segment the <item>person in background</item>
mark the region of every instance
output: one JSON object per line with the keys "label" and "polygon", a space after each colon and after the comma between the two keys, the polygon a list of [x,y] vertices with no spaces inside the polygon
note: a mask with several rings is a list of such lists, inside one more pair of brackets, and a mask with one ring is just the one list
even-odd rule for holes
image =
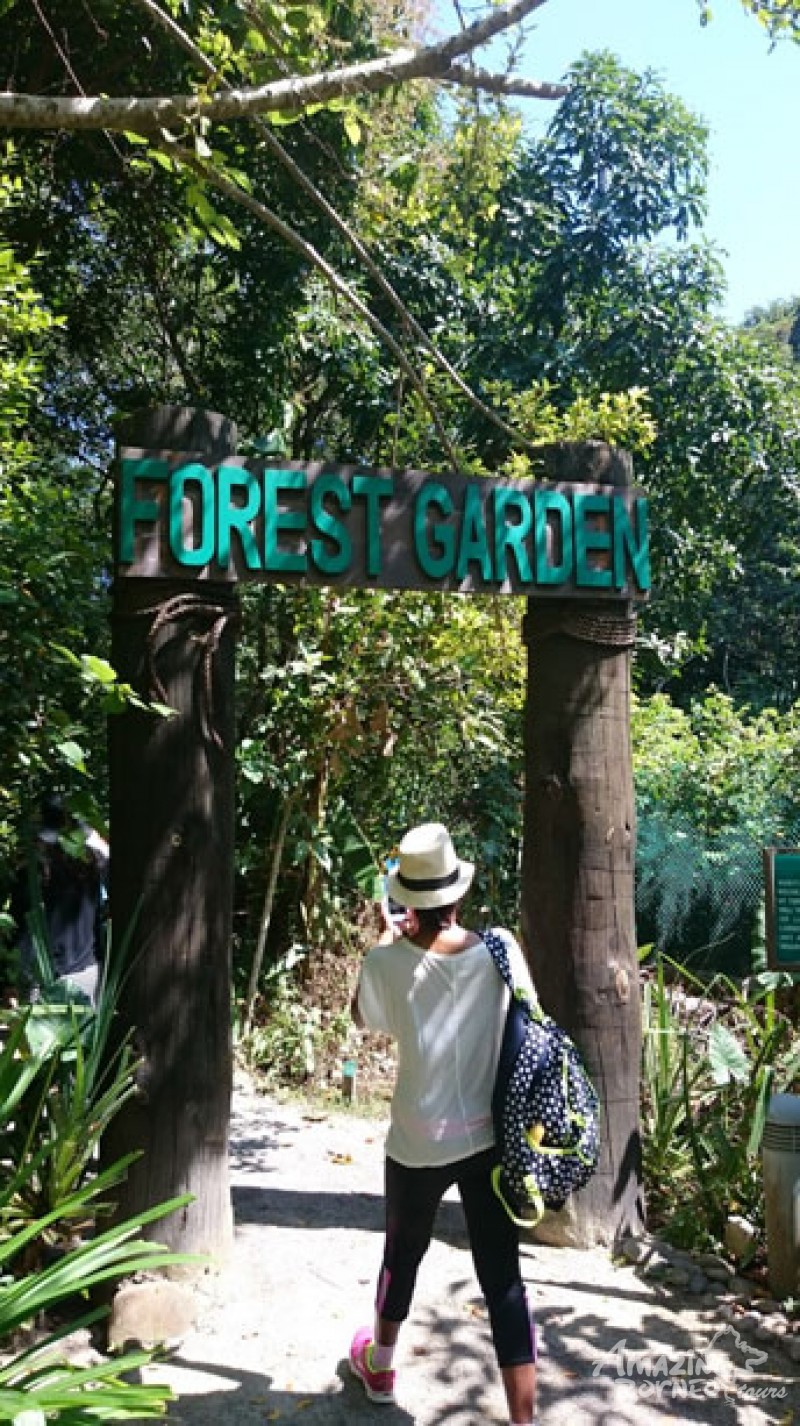
{"label": "person in background", "polygon": [[[388,873],[385,900],[405,908],[405,920],[365,956],[351,1008],[357,1026],[393,1035],[398,1045],[398,1068],[386,1145],[384,1249],[376,1296],[374,1325],[357,1330],[350,1347],[349,1364],[372,1402],[387,1403],[395,1400],[394,1353],[401,1325],[408,1315],[420,1263],[428,1248],[438,1204],[451,1185],[457,1185],[465,1214],[474,1264],[487,1305],[493,1341],[513,1426],[531,1426],[535,1421],[535,1335],[520,1269],[518,1232],[494,1192],[490,1176],[496,1163],[491,1101],[509,994],[482,938],[459,923],[460,903],[472,882],[474,867],[458,858],[446,827],[432,822],[411,829],[399,844],[397,864]],[[522,951],[509,931],[499,930],[508,947],[515,983],[534,994]]]}
{"label": "person in background", "polygon": [[105,890],[109,859],[109,846],[99,833],[77,822],[68,813],[61,795],[49,792],[42,800],[40,825],[35,838],[33,867],[20,869],[12,895],[11,912],[18,926],[22,974],[33,999],[41,995],[39,958],[36,948],[37,941],[44,942],[40,949],[48,956],[53,977],[95,1004],[103,947],[106,894]]}

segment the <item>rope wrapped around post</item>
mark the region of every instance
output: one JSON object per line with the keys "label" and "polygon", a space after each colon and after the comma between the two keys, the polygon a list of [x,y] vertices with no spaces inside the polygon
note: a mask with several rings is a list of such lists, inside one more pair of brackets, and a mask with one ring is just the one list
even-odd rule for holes
{"label": "rope wrapped around post", "polygon": [[213,661],[226,625],[232,623],[234,627],[239,623],[239,611],[194,593],[184,592],[158,604],[125,611],[125,617],[132,618],[148,617],[153,621],[146,637],[146,668],[147,696],[168,703],[168,696],[158,673],[157,660],[169,640],[158,642],[158,635],[167,627],[185,619],[207,618],[212,622],[205,633],[193,635],[202,648],[199,712],[202,736],[220,751],[224,751],[224,744],[217,730],[214,716]]}
{"label": "rope wrapped around post", "polygon": [[565,636],[587,643],[616,648],[631,648],[635,645],[637,629],[637,615],[629,605],[621,607],[588,607],[585,603],[569,606],[559,602],[558,607],[553,607],[542,600],[536,603],[535,610],[528,607],[523,624],[523,638],[526,645],[533,646],[555,636]]}

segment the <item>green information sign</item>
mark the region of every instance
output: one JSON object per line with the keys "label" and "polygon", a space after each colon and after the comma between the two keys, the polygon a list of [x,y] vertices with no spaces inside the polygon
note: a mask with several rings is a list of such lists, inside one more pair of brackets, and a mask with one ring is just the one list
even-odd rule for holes
{"label": "green information sign", "polygon": [[215,468],[185,454],[123,448],[118,465],[115,528],[115,566],[117,577],[177,577],[220,581],[246,580],[406,589],[634,599],[646,599],[650,586],[647,498],[640,489],[625,487],[472,478],[461,475],[263,462],[231,457]]}
{"label": "green information sign", "polygon": [[764,850],[764,858],[766,893],[766,919],[768,962],[771,968],[800,971],[800,849],[769,848]]}

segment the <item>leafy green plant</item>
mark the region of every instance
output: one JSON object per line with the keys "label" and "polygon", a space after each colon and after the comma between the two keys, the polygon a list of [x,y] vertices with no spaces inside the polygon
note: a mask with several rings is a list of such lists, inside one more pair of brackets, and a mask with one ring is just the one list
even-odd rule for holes
{"label": "leafy green plant", "polygon": [[[50,1418],[71,1426],[104,1420],[145,1419],[161,1415],[173,1394],[166,1385],[143,1386],[126,1380],[126,1375],[153,1360],[153,1351],[130,1352],[117,1359],[80,1367],[62,1359],[56,1349],[65,1336],[97,1323],[107,1309],[90,1307],[14,1355],[0,1367],[0,1419],[17,1420],[23,1412],[31,1412],[31,1423]],[[140,1239],[141,1228],[188,1203],[186,1195],[159,1205],[84,1242],[46,1268],[0,1281],[0,1341],[7,1341],[14,1332],[43,1315],[48,1316],[66,1299],[83,1298],[88,1306],[90,1289],[131,1274],[187,1263],[186,1255],[171,1253],[162,1245]],[[23,1258],[30,1243],[44,1238],[59,1214],[84,1221],[101,1207],[101,1197],[123,1178],[133,1156],[128,1156],[86,1184],[55,1210],[0,1241],[0,1270]],[[33,1161],[20,1172],[34,1172]]]}
{"label": "leafy green plant", "polygon": [[[544,380],[509,398],[508,402],[510,419],[517,428],[536,441],[603,441],[634,451],[644,451],[654,444],[656,429],[649,407],[649,396],[644,388],[634,387],[622,392],[585,393],[578,396],[563,410],[557,403],[557,392],[552,383]],[[516,452],[509,460],[507,473],[520,479],[535,473],[535,457]]]}
{"label": "leafy green plant", "polygon": [[111,1050],[111,1035],[121,986],[127,939],[116,954],[109,945],[96,1008],[53,978],[40,897],[34,897],[32,919],[33,943],[39,967],[39,1002],[7,1013],[0,1021],[9,1037],[0,1057],[0,1129],[4,1134],[8,1159],[17,1169],[3,1185],[0,1173],[0,1219],[6,1232],[13,1232],[30,1220],[48,1220],[48,1226],[35,1236],[38,1254],[71,1236],[80,1225],[74,1221],[74,1195],[94,1170],[100,1139],[111,1120],[135,1092],[133,1055],[127,1042]]}
{"label": "leafy green plant", "polygon": [[293,946],[288,953],[265,973],[265,995],[261,1005],[262,1019],[251,1027],[242,1040],[241,1049],[246,1062],[258,1071],[271,1083],[296,1083],[305,1081],[313,1075],[316,1063],[321,1025],[320,1008],[303,1005],[299,987],[292,973],[308,954],[304,947]]}
{"label": "leafy green plant", "polygon": [[784,714],[773,708],[756,712],[738,707],[729,696],[711,688],[684,710],[663,694],[633,701],[632,734],[637,805],[637,911],[643,936],[657,941],[663,951],[711,969],[746,973],[758,941],[758,909],[763,890],[761,847],[792,841],[800,826],[800,807],[796,795],[800,732],[797,707]]}
{"label": "leafy green plant", "polygon": [[[192,1261],[140,1236],[147,1225],[187,1204],[187,1195],[158,1205],[125,1222],[102,1229],[102,1220],[134,1154],[98,1172],[95,1151],[104,1128],[134,1090],[134,1062],[127,1044],[111,1050],[110,1039],[122,972],[112,961],[96,1011],[84,1005],[50,1002],[11,1009],[0,1023],[0,1125],[4,1148],[0,1166],[0,1342],[9,1346],[20,1329],[44,1323],[45,1335],[7,1357],[0,1368],[0,1419],[23,1420],[33,1426],[54,1419],[69,1426],[105,1420],[146,1419],[162,1415],[172,1395],[168,1387],[136,1385],[126,1377],[153,1358],[152,1351],[135,1352],[83,1368],[62,1358],[59,1346],[65,1336],[95,1324],[107,1310],[92,1304],[90,1294],[100,1285],[134,1274]],[[65,1310],[65,1322],[53,1325],[58,1308]]]}
{"label": "leafy green plant", "polygon": [[83,1027],[68,1006],[68,1017],[61,1023],[54,1017],[54,1007],[48,1007],[46,1023],[33,1008],[28,1026],[29,1041],[33,1030],[40,1042],[44,1028],[50,1046],[42,1045],[39,1053],[47,1067],[23,1102],[9,1133],[9,1145],[19,1163],[37,1162],[36,1173],[27,1175],[4,1209],[8,1226],[54,1211],[53,1228],[38,1238],[41,1247],[70,1236],[76,1227],[69,1206],[74,1191],[92,1170],[102,1134],[113,1117],[135,1091],[129,1053],[124,1053],[111,1068],[99,1067],[96,1057],[97,1041],[94,1016]]}
{"label": "leafy green plant", "polygon": [[686,1131],[687,1121],[686,1085],[695,1099],[707,1091],[707,1069],[699,1056],[689,1061],[683,1052],[683,1047],[690,1042],[673,997],[669,993],[663,957],[656,960],[654,979],[644,980],[643,997],[642,1122],[645,1177],[657,1194],[659,1186],[670,1184],[673,1190],[683,1191],[692,1174],[692,1157]]}
{"label": "leafy green plant", "polygon": [[712,994],[718,995],[724,1016],[709,1027],[707,1046],[708,1062],[716,1090],[713,1102],[707,1103],[696,1117],[691,1138],[693,1161],[714,1228],[720,1235],[726,1214],[739,1210],[763,1219],[762,1188],[759,1153],[771,1093],[791,1086],[800,1071],[800,1051],[789,1019],[777,1011],[775,993],[782,976],[766,973],[741,985],[727,977],[717,975],[711,985]]}
{"label": "leafy green plant", "polygon": [[301,1084],[320,1078],[331,1060],[338,1062],[345,1055],[352,1036],[352,1024],[348,1005],[325,1009],[306,1001],[302,976],[296,973],[305,967],[309,951],[297,945],[266,972],[264,993],[257,1003],[255,1020],[239,1025],[238,1046],[242,1059],[268,1083],[276,1087]]}
{"label": "leafy green plant", "polygon": [[760,1225],[763,1221],[763,1187],[759,1154],[770,1094],[791,1087],[800,1072],[800,1052],[790,1019],[778,1009],[776,993],[785,977],[767,972],[740,983],[720,974],[707,984],[664,956],[658,958],[653,979],[645,981],[642,1108],[645,1179],[653,1213],[667,1233],[690,1245],[720,1242],[728,1215],[742,1211]]}

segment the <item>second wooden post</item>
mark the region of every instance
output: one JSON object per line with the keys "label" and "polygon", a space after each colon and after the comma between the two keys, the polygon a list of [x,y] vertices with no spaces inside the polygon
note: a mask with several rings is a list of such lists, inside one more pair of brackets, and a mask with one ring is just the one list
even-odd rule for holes
{"label": "second wooden post", "polygon": [[[561,1214],[545,1220],[535,1234],[545,1240],[582,1246],[612,1242],[624,1233],[641,1231],[644,1217],[639,1116],[641,1019],[634,909],[635,818],[630,739],[630,661],[637,623],[630,604],[598,599],[529,599],[526,620],[528,655],[528,700],[526,714],[526,785],[522,885],[522,931],[543,1007],[569,1031],[582,1050],[601,1099],[601,1160],[597,1174]],[[621,486],[631,483],[631,461],[627,454],[593,442],[544,448],[544,473],[550,480]]]}

